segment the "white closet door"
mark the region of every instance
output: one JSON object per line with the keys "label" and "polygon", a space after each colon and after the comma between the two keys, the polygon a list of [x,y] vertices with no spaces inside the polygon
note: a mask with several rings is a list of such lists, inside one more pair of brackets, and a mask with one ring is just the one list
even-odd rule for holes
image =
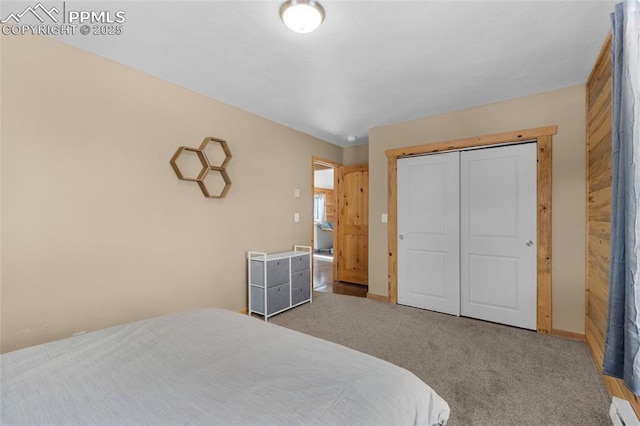
{"label": "white closet door", "polygon": [[461,229],[460,233],[461,267],[461,315],[536,330],[536,143],[516,145],[462,152],[460,156],[461,180]]}
{"label": "white closet door", "polygon": [[425,156],[399,159],[397,176],[398,200],[398,303],[455,315],[460,315],[459,212],[459,152],[452,152]]}

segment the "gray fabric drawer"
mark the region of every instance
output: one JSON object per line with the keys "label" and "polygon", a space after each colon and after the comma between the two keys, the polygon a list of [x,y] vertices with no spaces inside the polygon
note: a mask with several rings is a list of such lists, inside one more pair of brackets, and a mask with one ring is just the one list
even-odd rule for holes
{"label": "gray fabric drawer", "polygon": [[[290,307],[290,288],[289,283],[273,287],[267,289],[267,316],[286,308]],[[264,289],[260,287],[251,287],[251,307],[253,311],[264,315]]]}
{"label": "gray fabric drawer", "polygon": [[264,289],[261,287],[257,287],[251,286],[250,289],[250,304],[251,302],[250,309],[253,311],[264,315]]}
{"label": "gray fabric drawer", "polygon": [[300,255],[291,257],[291,268],[292,272],[297,272],[310,269],[310,256],[311,255],[307,254]]}
{"label": "gray fabric drawer", "polygon": [[272,287],[287,283],[289,283],[289,258],[267,261],[267,287]]}
{"label": "gray fabric drawer", "polygon": [[292,290],[292,305],[295,305],[304,301],[306,301],[310,299],[310,287],[308,284],[308,286],[296,288]]}
{"label": "gray fabric drawer", "polygon": [[[281,259],[267,261],[267,287],[271,287],[287,283],[289,282],[289,258],[285,258]],[[264,286],[264,261],[252,260],[251,263],[251,284]]]}
{"label": "gray fabric drawer", "polygon": [[264,286],[264,262],[256,260],[251,260],[250,265],[251,280],[250,284],[261,285],[259,286]]}
{"label": "gray fabric drawer", "polygon": [[301,287],[307,285],[305,286],[310,286],[310,270],[307,269],[303,271],[297,272],[292,272],[292,280],[291,285],[293,289]]}
{"label": "gray fabric drawer", "polygon": [[286,308],[290,307],[290,286],[288,283],[282,285],[270,288],[267,289],[267,313],[268,315]]}

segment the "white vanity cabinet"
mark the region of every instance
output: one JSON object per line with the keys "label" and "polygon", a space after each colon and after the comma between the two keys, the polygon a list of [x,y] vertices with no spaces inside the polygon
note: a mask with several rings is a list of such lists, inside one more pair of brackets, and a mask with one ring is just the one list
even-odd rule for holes
{"label": "white vanity cabinet", "polygon": [[311,270],[312,248],[308,246],[295,246],[292,251],[276,253],[271,254],[251,251],[247,253],[248,269],[248,295],[249,303],[248,314],[256,313],[264,316],[265,321],[271,316],[306,302],[312,302],[312,283]]}

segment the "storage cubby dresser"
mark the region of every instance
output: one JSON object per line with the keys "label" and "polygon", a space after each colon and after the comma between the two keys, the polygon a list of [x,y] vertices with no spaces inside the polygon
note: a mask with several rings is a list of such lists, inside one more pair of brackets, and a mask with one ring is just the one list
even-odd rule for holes
{"label": "storage cubby dresser", "polygon": [[271,316],[306,302],[312,302],[312,289],[311,266],[312,248],[308,246],[294,246],[293,251],[267,254],[267,253],[249,251],[247,255],[248,265],[248,293],[249,305],[248,314],[256,313],[264,316],[265,322]]}

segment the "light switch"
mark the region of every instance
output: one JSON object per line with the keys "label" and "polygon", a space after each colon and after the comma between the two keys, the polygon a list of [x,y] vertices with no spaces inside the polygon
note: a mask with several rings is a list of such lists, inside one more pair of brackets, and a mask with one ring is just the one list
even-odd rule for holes
{"label": "light switch", "polygon": [[299,198],[301,194],[300,193],[300,189],[296,188],[295,190],[294,188],[294,196],[295,198]]}
{"label": "light switch", "polygon": [[294,222],[298,223],[299,221],[299,213],[294,213]]}
{"label": "light switch", "polygon": [[387,223],[388,221],[388,214],[386,213],[382,213],[381,218],[381,223]]}

